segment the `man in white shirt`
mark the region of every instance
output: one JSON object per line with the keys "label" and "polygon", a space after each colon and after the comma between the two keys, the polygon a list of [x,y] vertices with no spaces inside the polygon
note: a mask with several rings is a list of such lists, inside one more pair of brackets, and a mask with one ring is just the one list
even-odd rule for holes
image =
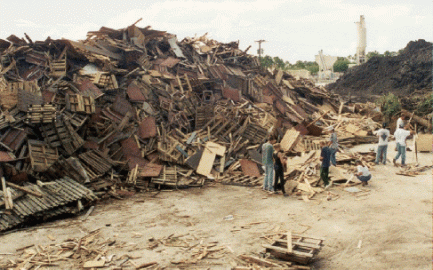
{"label": "man in white shirt", "polygon": [[406,128],[402,126],[401,126],[395,131],[394,136],[396,141],[397,149],[398,153],[397,154],[393,160],[394,166],[397,166],[396,162],[401,155],[402,162],[401,163],[402,166],[405,166],[406,152],[406,138],[415,132],[411,130],[409,132],[407,125]]}
{"label": "man in white shirt", "polygon": [[358,179],[362,182],[362,186],[368,185],[368,182],[371,178],[371,174],[368,169],[368,167],[362,165],[362,162],[359,160],[356,161],[357,169],[357,173],[355,174]]}
{"label": "man in white shirt", "polygon": [[386,123],[382,123],[382,128],[374,132],[379,139],[376,157],[375,163],[378,165],[381,161],[384,165],[386,164],[387,154],[388,143],[388,139],[390,135],[390,131],[386,128]]}

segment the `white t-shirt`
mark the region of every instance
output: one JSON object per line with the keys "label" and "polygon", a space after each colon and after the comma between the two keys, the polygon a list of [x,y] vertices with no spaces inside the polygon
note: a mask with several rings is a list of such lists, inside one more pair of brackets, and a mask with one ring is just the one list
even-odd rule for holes
{"label": "white t-shirt", "polygon": [[394,134],[394,136],[396,140],[396,142],[402,146],[406,146],[406,138],[410,135],[410,131],[402,129],[397,129]]}
{"label": "white t-shirt", "polygon": [[388,145],[388,139],[390,135],[390,131],[387,129],[382,128],[375,132],[379,139],[379,141],[378,145],[382,146],[383,145]]}
{"label": "white t-shirt", "polygon": [[363,167],[365,166],[358,165],[357,167],[358,173],[361,172],[362,172],[362,176],[369,176],[370,174],[369,169],[368,171],[368,167]]}
{"label": "white t-shirt", "polygon": [[403,119],[402,118],[398,118],[397,123],[396,129],[397,127],[397,129],[400,128],[401,125],[404,125]]}

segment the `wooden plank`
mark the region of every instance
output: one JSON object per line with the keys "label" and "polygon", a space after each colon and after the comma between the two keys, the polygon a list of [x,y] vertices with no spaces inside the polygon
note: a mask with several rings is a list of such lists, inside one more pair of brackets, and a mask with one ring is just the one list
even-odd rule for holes
{"label": "wooden plank", "polygon": [[283,150],[286,151],[290,151],[294,145],[298,140],[301,133],[293,128],[287,131],[286,132],[283,138],[280,143]]}
{"label": "wooden plank", "polygon": [[422,152],[432,152],[433,150],[432,144],[433,142],[433,134],[417,134],[418,138],[416,140],[417,147],[417,151]]}
{"label": "wooden plank", "polygon": [[292,232],[289,230],[287,233],[287,251],[288,253],[292,253],[293,252],[292,247]]}

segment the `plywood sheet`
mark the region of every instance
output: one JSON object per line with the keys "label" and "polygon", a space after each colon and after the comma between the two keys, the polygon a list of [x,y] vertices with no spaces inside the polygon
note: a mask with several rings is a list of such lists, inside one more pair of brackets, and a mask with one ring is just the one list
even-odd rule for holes
{"label": "plywood sheet", "polygon": [[421,152],[432,152],[433,150],[432,144],[433,142],[433,134],[419,134],[417,140],[417,150]]}
{"label": "plywood sheet", "polygon": [[207,142],[201,158],[197,169],[197,173],[203,175],[208,176],[210,173],[212,169],[216,156],[217,155],[221,156],[225,154],[226,147],[212,142]]}
{"label": "plywood sheet", "polygon": [[282,140],[281,141],[281,146],[284,151],[290,151],[294,145],[298,140],[300,136],[300,132],[292,128],[293,129],[287,130]]}

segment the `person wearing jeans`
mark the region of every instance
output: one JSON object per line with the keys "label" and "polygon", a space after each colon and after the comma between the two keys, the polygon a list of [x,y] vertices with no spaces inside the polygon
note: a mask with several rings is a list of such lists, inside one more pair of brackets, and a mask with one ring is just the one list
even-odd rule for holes
{"label": "person wearing jeans", "polygon": [[406,130],[409,129],[401,126],[395,131],[394,135],[397,145],[397,155],[395,156],[393,160],[394,166],[397,166],[396,162],[400,157],[401,155],[401,165],[403,166],[405,165],[406,155],[406,138],[415,132],[411,130],[412,131]]}
{"label": "person wearing jeans", "polygon": [[386,123],[382,123],[382,128],[377,131],[374,132],[379,139],[376,157],[375,163],[378,165],[381,161],[385,166],[386,162],[387,154],[388,143],[388,139],[390,135],[390,133],[388,129],[386,129]]}
{"label": "person wearing jeans", "polygon": [[363,186],[368,185],[368,182],[371,178],[371,174],[368,169],[368,167],[364,166],[360,160],[357,160],[356,162],[357,168],[357,172],[356,177],[361,181]]}
{"label": "person wearing jeans", "polygon": [[266,143],[262,145],[262,164],[264,165],[265,169],[265,175],[263,185],[263,190],[265,190],[273,192],[274,191],[273,182],[274,168],[273,157],[273,153],[274,151],[270,138]]}

